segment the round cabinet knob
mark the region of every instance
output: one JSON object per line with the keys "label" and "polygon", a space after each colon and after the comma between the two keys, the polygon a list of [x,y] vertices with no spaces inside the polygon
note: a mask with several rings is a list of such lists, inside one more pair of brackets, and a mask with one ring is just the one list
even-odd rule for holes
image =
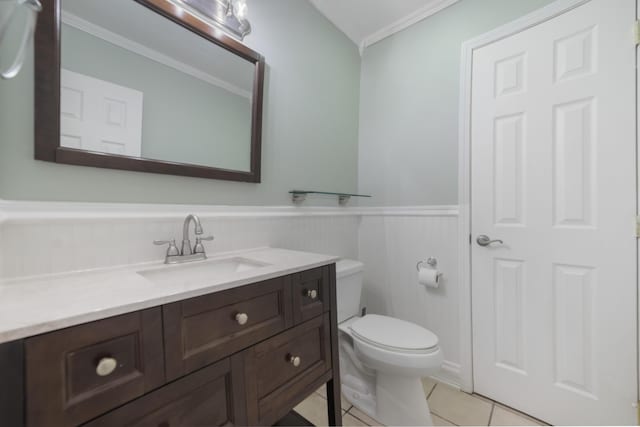
{"label": "round cabinet knob", "polygon": [[301,363],[301,358],[298,356],[289,355],[288,358],[289,362],[295,367],[299,367]]}
{"label": "round cabinet knob", "polygon": [[238,313],[237,315],[236,313],[235,319],[239,325],[244,325],[247,323],[248,319],[248,315],[245,313]]}
{"label": "round cabinet knob", "polygon": [[110,357],[105,357],[100,359],[96,367],[96,374],[102,377],[107,376],[114,372],[117,366],[117,359]]}
{"label": "round cabinet knob", "polygon": [[306,295],[308,298],[312,299],[316,299],[318,295],[318,294],[317,290],[307,290]]}

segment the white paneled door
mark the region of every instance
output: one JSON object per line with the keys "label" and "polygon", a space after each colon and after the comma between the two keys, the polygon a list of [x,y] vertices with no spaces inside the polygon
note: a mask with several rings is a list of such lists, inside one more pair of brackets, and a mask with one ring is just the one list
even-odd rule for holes
{"label": "white paneled door", "polygon": [[[635,47],[632,38],[635,16],[635,0],[594,0],[514,35],[475,50],[473,60],[471,133],[472,243],[472,302],[474,390],[555,425],[636,425],[637,378],[636,291],[637,256],[634,223],[636,212],[635,74]],[[498,240],[483,247],[482,235]]]}
{"label": "white paneled door", "polygon": [[143,92],[61,68],[60,112],[61,144],[64,147],[137,157],[141,157],[142,145]]}

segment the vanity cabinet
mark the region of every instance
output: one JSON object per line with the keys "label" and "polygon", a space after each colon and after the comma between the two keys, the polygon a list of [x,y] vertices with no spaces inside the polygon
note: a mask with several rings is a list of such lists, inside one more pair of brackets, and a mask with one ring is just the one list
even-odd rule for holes
{"label": "vanity cabinet", "polygon": [[307,396],[330,379],[331,362],[330,319],[327,313],[306,322],[250,348],[243,353],[246,383],[248,418],[249,425],[271,425],[284,416],[299,400],[299,395]]}
{"label": "vanity cabinet", "polygon": [[292,275],[293,311],[294,321],[296,324],[314,317],[328,310],[330,302],[329,285],[328,275],[327,271],[328,267],[315,269],[302,272]]}
{"label": "vanity cabinet", "polygon": [[142,395],[162,385],[165,379],[162,345],[162,328],[160,307],[106,319],[30,338],[25,340],[25,355],[26,417],[29,425],[38,426],[77,425]]}
{"label": "vanity cabinet", "polygon": [[108,427],[153,426],[162,427],[185,426],[240,426],[247,425],[246,414],[242,409],[244,405],[242,367],[234,368],[233,359],[227,358],[167,385],[149,394],[88,423],[86,427]]}
{"label": "vanity cabinet", "polygon": [[167,379],[172,380],[214,362],[284,330],[292,325],[292,313],[290,284],[292,276],[286,276],[251,285],[177,302],[163,306],[164,335]]}
{"label": "vanity cabinet", "polygon": [[341,422],[335,293],[335,264],[313,269],[68,328],[0,345],[0,424],[4,426],[155,426],[272,425],[285,416],[300,402],[326,382],[330,420],[338,426]]}

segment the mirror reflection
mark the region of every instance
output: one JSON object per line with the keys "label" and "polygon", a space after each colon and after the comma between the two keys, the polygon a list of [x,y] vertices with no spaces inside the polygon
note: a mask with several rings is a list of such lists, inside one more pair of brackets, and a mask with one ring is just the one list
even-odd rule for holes
{"label": "mirror reflection", "polygon": [[220,47],[132,0],[62,0],[61,51],[61,89],[60,146],[104,153],[250,172],[252,101],[255,68],[254,64]]}

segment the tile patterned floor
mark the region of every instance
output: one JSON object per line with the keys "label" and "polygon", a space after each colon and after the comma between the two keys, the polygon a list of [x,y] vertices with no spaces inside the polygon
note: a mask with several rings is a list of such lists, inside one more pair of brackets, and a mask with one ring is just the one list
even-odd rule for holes
{"label": "tile patterned floor", "polygon": [[[439,426],[534,426],[547,425],[502,405],[480,396],[468,394],[448,385],[426,377],[423,381],[423,386],[431,409],[434,425]],[[295,408],[298,413],[317,426],[327,426],[327,406],[325,388],[322,387]],[[343,426],[380,426],[381,424],[360,411],[342,398]]]}

